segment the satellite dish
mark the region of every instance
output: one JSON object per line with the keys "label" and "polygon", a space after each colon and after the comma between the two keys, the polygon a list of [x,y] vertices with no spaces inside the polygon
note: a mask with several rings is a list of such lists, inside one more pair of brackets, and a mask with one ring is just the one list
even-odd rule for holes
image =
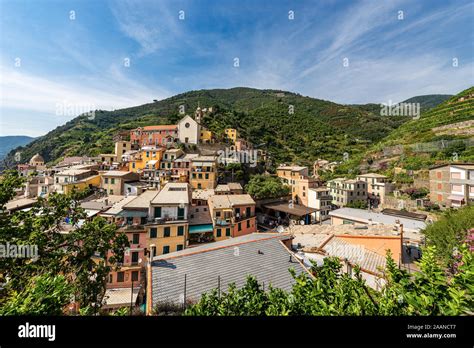
{"label": "satellite dish", "polygon": [[284,231],[284,227],[281,225],[279,225],[276,230],[278,233],[283,233]]}

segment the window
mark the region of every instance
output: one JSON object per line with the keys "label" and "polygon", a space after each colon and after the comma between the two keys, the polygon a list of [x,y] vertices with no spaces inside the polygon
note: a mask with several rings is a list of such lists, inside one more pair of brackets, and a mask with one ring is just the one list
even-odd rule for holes
{"label": "window", "polygon": [[437,184],[437,189],[440,190],[442,189],[442,184],[440,183]]}
{"label": "window", "polygon": [[113,281],[113,275],[111,274],[109,274],[109,283],[112,283]]}
{"label": "window", "polygon": [[250,220],[247,220],[247,228],[250,228]]}
{"label": "window", "polygon": [[132,281],[138,281],[139,279],[139,271],[132,271]]}
{"label": "window", "polygon": [[240,216],[240,208],[235,208],[235,214],[236,216]]}
{"label": "window", "polygon": [[131,260],[132,264],[134,264],[138,263],[139,257],[139,253],[137,252],[132,252],[132,256]]}
{"label": "window", "polygon": [[177,251],[183,250],[183,245],[182,244],[178,244],[177,247]]}
{"label": "window", "polygon": [[442,172],[438,171],[437,173],[436,171],[437,178],[440,179],[442,178]]}
{"label": "window", "polygon": [[474,186],[470,186],[469,188],[469,192],[473,194],[474,194]]}
{"label": "window", "polygon": [[169,253],[170,247],[168,246],[163,246],[163,254],[165,254]]}
{"label": "window", "polygon": [[140,235],[138,234],[133,234],[133,238],[132,243],[135,244],[139,244],[139,239]]}
{"label": "window", "polygon": [[231,229],[230,228],[226,228],[226,236],[231,236]]}
{"label": "window", "polygon": [[246,216],[249,217],[251,216],[251,209],[252,208],[248,207],[246,209]]}
{"label": "window", "polygon": [[216,211],[216,215],[215,213],[216,217],[220,217],[221,216],[221,212],[220,211]]}
{"label": "window", "polygon": [[124,272],[118,272],[117,275],[117,282],[124,282]]}
{"label": "window", "polygon": [[184,226],[178,226],[178,230],[177,235],[179,236],[183,236],[184,234]]}
{"label": "window", "polygon": [[156,218],[160,218],[161,216],[161,207],[155,207],[154,210],[154,217]]}
{"label": "window", "polygon": [[113,193],[113,189],[110,189],[109,192],[112,196]]}
{"label": "window", "polygon": [[238,231],[241,231],[242,227],[241,228],[241,224],[239,221],[238,226]]}
{"label": "window", "polygon": [[105,185],[106,184],[108,184],[108,178],[104,178]]}
{"label": "window", "polygon": [[170,237],[170,227],[164,227],[164,237]]}
{"label": "window", "polygon": [[221,230],[219,227],[216,231],[216,235],[217,237],[221,237]]}
{"label": "window", "polygon": [[207,172],[205,175],[205,179],[209,179],[209,175]]}
{"label": "window", "polygon": [[157,236],[157,228],[150,228],[150,238],[156,238]]}
{"label": "window", "polygon": [[459,172],[452,172],[451,175],[451,179],[461,179],[461,173]]}
{"label": "window", "polygon": [[452,185],[452,191],[458,192],[462,192],[463,191],[462,186],[463,185]]}
{"label": "window", "polygon": [[185,212],[184,208],[182,208],[178,207],[177,213],[178,219],[184,219]]}

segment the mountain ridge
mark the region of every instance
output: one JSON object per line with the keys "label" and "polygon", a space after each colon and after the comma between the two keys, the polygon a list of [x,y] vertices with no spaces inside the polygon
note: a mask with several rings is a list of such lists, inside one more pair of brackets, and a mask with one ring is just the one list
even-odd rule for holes
{"label": "mountain ridge", "polygon": [[[333,160],[342,159],[343,153],[347,152],[353,154],[363,152],[367,146],[381,140],[405,122],[409,121],[409,117],[402,116],[386,118],[380,116],[380,104],[345,105],[301,95],[297,93],[280,90],[235,87],[228,89],[205,89],[186,92],[155,102],[113,111],[96,110],[92,118],[88,114],[81,115],[56,128],[28,145],[14,150],[23,152],[24,159],[40,152],[47,162],[56,161],[64,156],[83,155],[95,155],[112,151],[113,147],[112,138],[114,134],[141,126],[156,124],[176,123],[182,116],[179,112],[181,105],[187,114],[193,114],[197,106],[206,107],[213,106],[218,111],[207,121],[208,128],[218,133],[225,127],[233,127],[238,129],[244,138],[257,144],[266,143],[267,149],[277,162],[292,162],[309,165],[318,157],[323,157]],[[15,163],[12,158],[14,151],[10,151],[5,163],[9,166]]]}

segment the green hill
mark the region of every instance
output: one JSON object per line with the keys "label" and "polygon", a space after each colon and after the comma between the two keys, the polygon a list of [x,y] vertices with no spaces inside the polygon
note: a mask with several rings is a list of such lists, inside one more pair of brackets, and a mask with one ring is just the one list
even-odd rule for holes
{"label": "green hill", "polygon": [[410,170],[417,170],[425,168],[437,163],[443,163],[451,161],[474,161],[474,86],[452,97],[441,104],[421,114],[421,118],[408,121],[392,132],[386,137],[368,150],[363,156],[355,158],[344,166],[338,169],[339,172],[365,170],[369,169],[382,171],[396,166]]}
{"label": "green hill", "polygon": [[[149,104],[113,111],[96,110],[94,118],[82,115],[53,130],[46,135],[15,151],[22,151],[22,158],[29,158],[39,152],[48,162],[55,161],[65,156],[90,155],[113,151],[112,136],[120,131],[153,124],[175,123],[180,119],[179,106],[184,105],[186,113],[193,114],[198,105],[202,107],[214,106],[216,110],[205,122],[209,129],[220,134],[225,127],[233,127],[238,129],[243,137],[257,144],[265,143],[266,148],[277,162],[292,162],[309,165],[319,156],[332,160],[341,160],[344,152],[354,155],[363,153],[368,146],[382,139],[409,119],[403,116],[386,118],[380,115],[379,108],[363,105],[342,105],[289,92],[273,90],[260,90],[248,88],[234,88],[192,91]],[[13,151],[6,157],[6,165],[14,164]]]}
{"label": "green hill", "polygon": [[13,149],[27,144],[31,142],[34,138],[33,137],[25,136],[0,136],[0,160],[8,153]]}
{"label": "green hill", "polygon": [[428,111],[428,110],[433,108],[453,97],[453,95],[452,95],[433,94],[435,95],[430,95],[416,96],[403,101],[402,103],[419,103],[422,112]]}

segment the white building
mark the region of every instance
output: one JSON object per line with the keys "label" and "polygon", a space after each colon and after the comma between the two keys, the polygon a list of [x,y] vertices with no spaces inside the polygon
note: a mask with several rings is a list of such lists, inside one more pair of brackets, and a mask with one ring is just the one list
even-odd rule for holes
{"label": "white building", "polygon": [[379,202],[384,205],[385,200],[385,196],[389,193],[393,191],[393,184],[389,181],[387,177],[383,175],[375,173],[368,173],[361,175],[357,176],[357,180],[364,181],[367,183],[367,191],[370,197],[374,197],[378,198]]}
{"label": "white building", "polygon": [[201,127],[193,118],[187,115],[178,122],[178,137],[181,143],[188,144],[197,144],[199,143]]}
{"label": "white building", "polygon": [[329,189],[326,187],[319,187],[315,188],[308,188],[308,207],[316,209],[316,210],[312,215],[313,221],[323,221],[329,218],[329,212],[331,209],[332,203],[331,205],[332,198],[329,193]]}

